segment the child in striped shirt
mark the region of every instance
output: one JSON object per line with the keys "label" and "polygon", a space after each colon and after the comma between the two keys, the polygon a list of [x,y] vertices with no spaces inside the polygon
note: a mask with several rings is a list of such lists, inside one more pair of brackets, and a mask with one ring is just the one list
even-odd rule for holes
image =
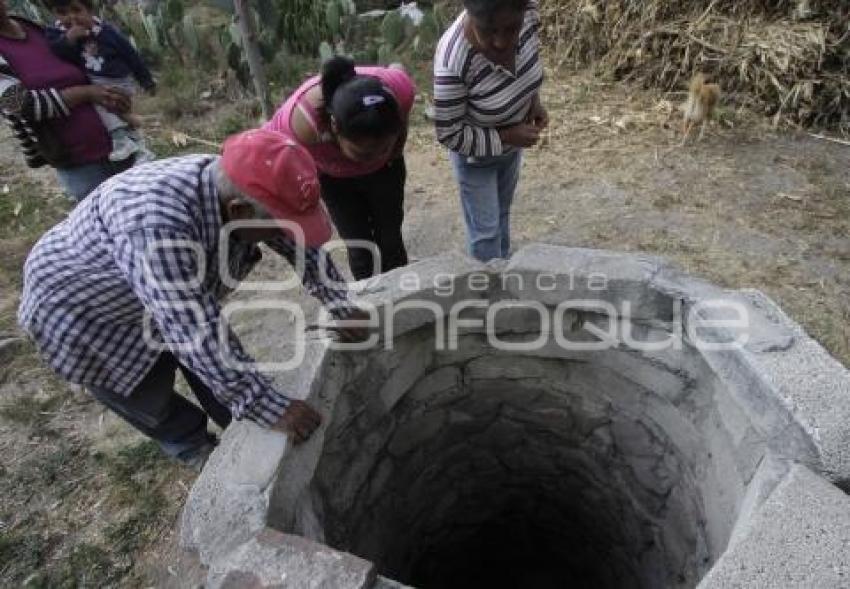
{"label": "child in striped shirt", "polygon": [[540,20],[537,0],[464,0],[465,10],[443,36],[437,48],[434,65],[435,124],[439,141],[450,150],[450,156],[459,185],[470,254],[482,261],[510,257],[510,210],[519,177],[523,149],[534,146],[539,140],[541,131],[548,125],[548,115],[540,100],[539,91],[543,81],[539,36]]}

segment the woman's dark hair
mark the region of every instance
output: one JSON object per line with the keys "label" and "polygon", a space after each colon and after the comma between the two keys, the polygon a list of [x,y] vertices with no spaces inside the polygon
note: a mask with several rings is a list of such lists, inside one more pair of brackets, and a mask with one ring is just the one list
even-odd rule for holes
{"label": "woman's dark hair", "polygon": [[346,57],[336,56],[325,62],[322,69],[321,84],[325,112],[335,120],[339,135],[352,140],[364,138],[381,138],[399,132],[404,125],[398,104],[395,98],[376,77],[357,75],[353,61]]}
{"label": "woman's dark hair", "polygon": [[464,0],[463,3],[466,10],[473,18],[483,20],[488,20],[494,15],[503,10],[509,10],[519,12],[524,12],[528,8],[529,0]]}

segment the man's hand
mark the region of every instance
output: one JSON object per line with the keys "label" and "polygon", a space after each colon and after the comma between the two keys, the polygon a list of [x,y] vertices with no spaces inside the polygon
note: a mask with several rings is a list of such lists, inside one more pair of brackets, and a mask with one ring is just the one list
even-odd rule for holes
{"label": "man's hand", "polygon": [[540,139],[540,129],[534,125],[527,123],[521,123],[513,126],[504,128],[499,130],[499,135],[503,144],[522,148],[530,148],[537,144]]}
{"label": "man's hand", "polygon": [[291,436],[295,444],[299,444],[307,440],[318,427],[321,423],[322,419],[321,415],[306,403],[298,400],[292,400],[278,423],[272,429],[285,433]]}
{"label": "man's hand", "polygon": [[[340,342],[350,344],[366,342],[370,336],[370,330],[368,326],[348,327],[339,326],[341,327],[328,327],[327,330],[337,334]],[[369,312],[363,309],[357,308],[343,321],[369,321],[371,317]]]}
{"label": "man's hand", "polygon": [[71,43],[75,43],[82,39],[87,37],[90,35],[90,31],[86,28],[80,25],[74,24],[66,33],[66,37]]}

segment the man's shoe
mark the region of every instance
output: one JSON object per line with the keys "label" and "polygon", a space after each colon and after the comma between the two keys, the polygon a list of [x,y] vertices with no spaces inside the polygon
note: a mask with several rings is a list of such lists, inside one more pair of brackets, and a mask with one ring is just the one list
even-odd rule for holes
{"label": "man's shoe", "polygon": [[214,450],[218,444],[218,439],[212,435],[208,435],[207,440],[203,445],[196,449],[186,451],[176,457],[177,461],[184,466],[190,468],[198,473],[200,473]]}

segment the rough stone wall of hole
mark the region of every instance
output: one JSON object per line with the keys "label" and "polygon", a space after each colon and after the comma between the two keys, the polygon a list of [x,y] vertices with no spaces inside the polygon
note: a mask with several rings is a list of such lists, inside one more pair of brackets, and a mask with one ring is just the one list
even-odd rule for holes
{"label": "rough stone wall of hole", "polygon": [[[312,501],[328,544],[373,560],[384,575],[421,587],[560,587],[567,583],[605,587],[694,587],[724,546],[735,516],[713,533],[718,546],[711,548],[706,529],[705,489],[721,494],[726,491],[711,463],[715,456],[691,435],[692,447],[683,448],[681,431],[693,428],[664,395],[638,384],[610,367],[617,364],[600,353],[596,361],[580,362],[534,358],[508,358],[492,353],[457,353],[455,362],[433,361],[433,342],[421,333],[409,336],[394,355],[378,354],[341,395],[311,487]],[[387,383],[405,384],[399,373],[404,355],[425,366],[424,373],[397,395],[401,398],[389,412],[385,410]]]}

